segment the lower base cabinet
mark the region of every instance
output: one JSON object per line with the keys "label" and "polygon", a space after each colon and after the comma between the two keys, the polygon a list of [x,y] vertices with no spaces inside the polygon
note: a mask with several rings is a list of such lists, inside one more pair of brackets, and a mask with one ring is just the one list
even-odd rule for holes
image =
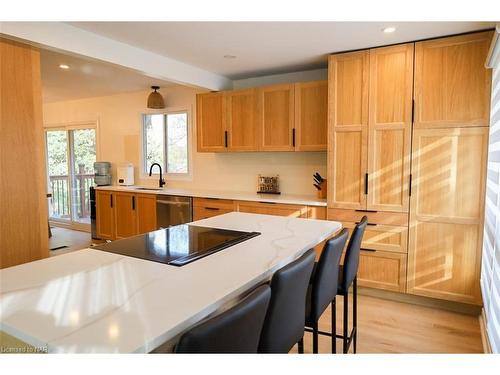
{"label": "lower base cabinet", "polygon": [[360,259],[358,271],[358,285],[399,292],[406,292],[406,274],[407,254],[375,250],[369,250],[363,249],[360,254]]}
{"label": "lower base cabinet", "polygon": [[124,238],[156,230],[156,196],[149,194],[140,194],[118,191],[100,190],[96,190],[96,231],[97,237],[101,239],[112,240]]}

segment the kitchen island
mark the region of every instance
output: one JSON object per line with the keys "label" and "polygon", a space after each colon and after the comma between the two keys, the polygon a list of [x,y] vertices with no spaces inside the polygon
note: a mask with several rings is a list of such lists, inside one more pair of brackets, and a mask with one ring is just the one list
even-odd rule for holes
{"label": "kitchen island", "polygon": [[342,227],[339,222],[272,216],[234,212],[188,224],[200,226],[261,233],[255,237],[181,267],[174,266],[92,249],[87,249],[9,268],[0,271],[0,330],[34,347],[45,347],[49,353],[93,353],[97,352],[146,353],[156,350],[169,350],[180,335],[201,320],[225,308],[258,284],[267,281],[274,272],[338,231]]}

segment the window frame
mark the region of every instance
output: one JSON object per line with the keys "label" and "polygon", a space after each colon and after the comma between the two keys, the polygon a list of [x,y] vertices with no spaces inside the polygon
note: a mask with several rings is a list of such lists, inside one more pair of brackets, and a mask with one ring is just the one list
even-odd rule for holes
{"label": "window frame", "polygon": [[[154,169],[152,176],[149,176],[149,171],[147,169],[146,151],[147,147],[146,142],[145,124],[144,120],[145,116],[152,115],[164,115],[164,165],[162,166],[163,178],[170,180],[179,180],[192,181],[193,177],[192,164],[192,138],[191,111],[187,108],[169,108],[159,111],[149,111],[141,112],[140,117],[140,148],[141,152],[140,159],[140,179],[146,179],[157,180],[159,177],[159,169]],[[167,173],[167,134],[168,130],[167,123],[167,116],[173,114],[178,114],[181,113],[185,113],[187,118],[186,120],[187,132],[187,165],[188,173]]]}

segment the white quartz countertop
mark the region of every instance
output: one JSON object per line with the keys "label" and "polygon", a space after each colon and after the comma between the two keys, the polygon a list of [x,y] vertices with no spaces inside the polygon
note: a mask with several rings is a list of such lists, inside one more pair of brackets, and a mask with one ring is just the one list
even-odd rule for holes
{"label": "white quartz countertop", "polygon": [[150,190],[138,189],[139,186],[100,186],[95,189],[100,190],[125,191],[131,192],[155,194],[196,197],[203,198],[211,198],[235,200],[268,202],[275,203],[292,204],[314,206],[327,206],[326,199],[319,199],[313,196],[303,195],[277,194],[278,195],[268,194],[260,194],[248,192],[242,192],[203,190],[185,189],[163,188],[159,190]]}
{"label": "white quartz countertop", "polygon": [[339,222],[284,217],[233,212],[189,224],[235,230],[261,232],[261,235],[181,267],[172,266],[92,249],[86,249],[0,270],[0,330],[34,346],[47,347],[49,352],[124,352],[150,352],[166,342],[172,341],[197,322],[215,312],[261,282],[268,280],[273,272],[295,259],[309,249],[337,232],[342,227]]}

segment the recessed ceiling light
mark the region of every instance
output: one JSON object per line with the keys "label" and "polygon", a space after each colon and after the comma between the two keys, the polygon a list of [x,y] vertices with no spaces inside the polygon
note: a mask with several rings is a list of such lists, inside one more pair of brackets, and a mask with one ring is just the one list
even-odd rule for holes
{"label": "recessed ceiling light", "polygon": [[234,55],[224,55],[223,57],[226,59],[234,59],[237,57]]}
{"label": "recessed ceiling light", "polygon": [[387,27],[383,29],[383,32],[386,33],[391,33],[395,31],[397,29],[394,27]]}
{"label": "recessed ceiling light", "polygon": [[61,64],[60,63],[59,68],[67,70],[68,68],[69,70],[69,66],[65,64]]}

